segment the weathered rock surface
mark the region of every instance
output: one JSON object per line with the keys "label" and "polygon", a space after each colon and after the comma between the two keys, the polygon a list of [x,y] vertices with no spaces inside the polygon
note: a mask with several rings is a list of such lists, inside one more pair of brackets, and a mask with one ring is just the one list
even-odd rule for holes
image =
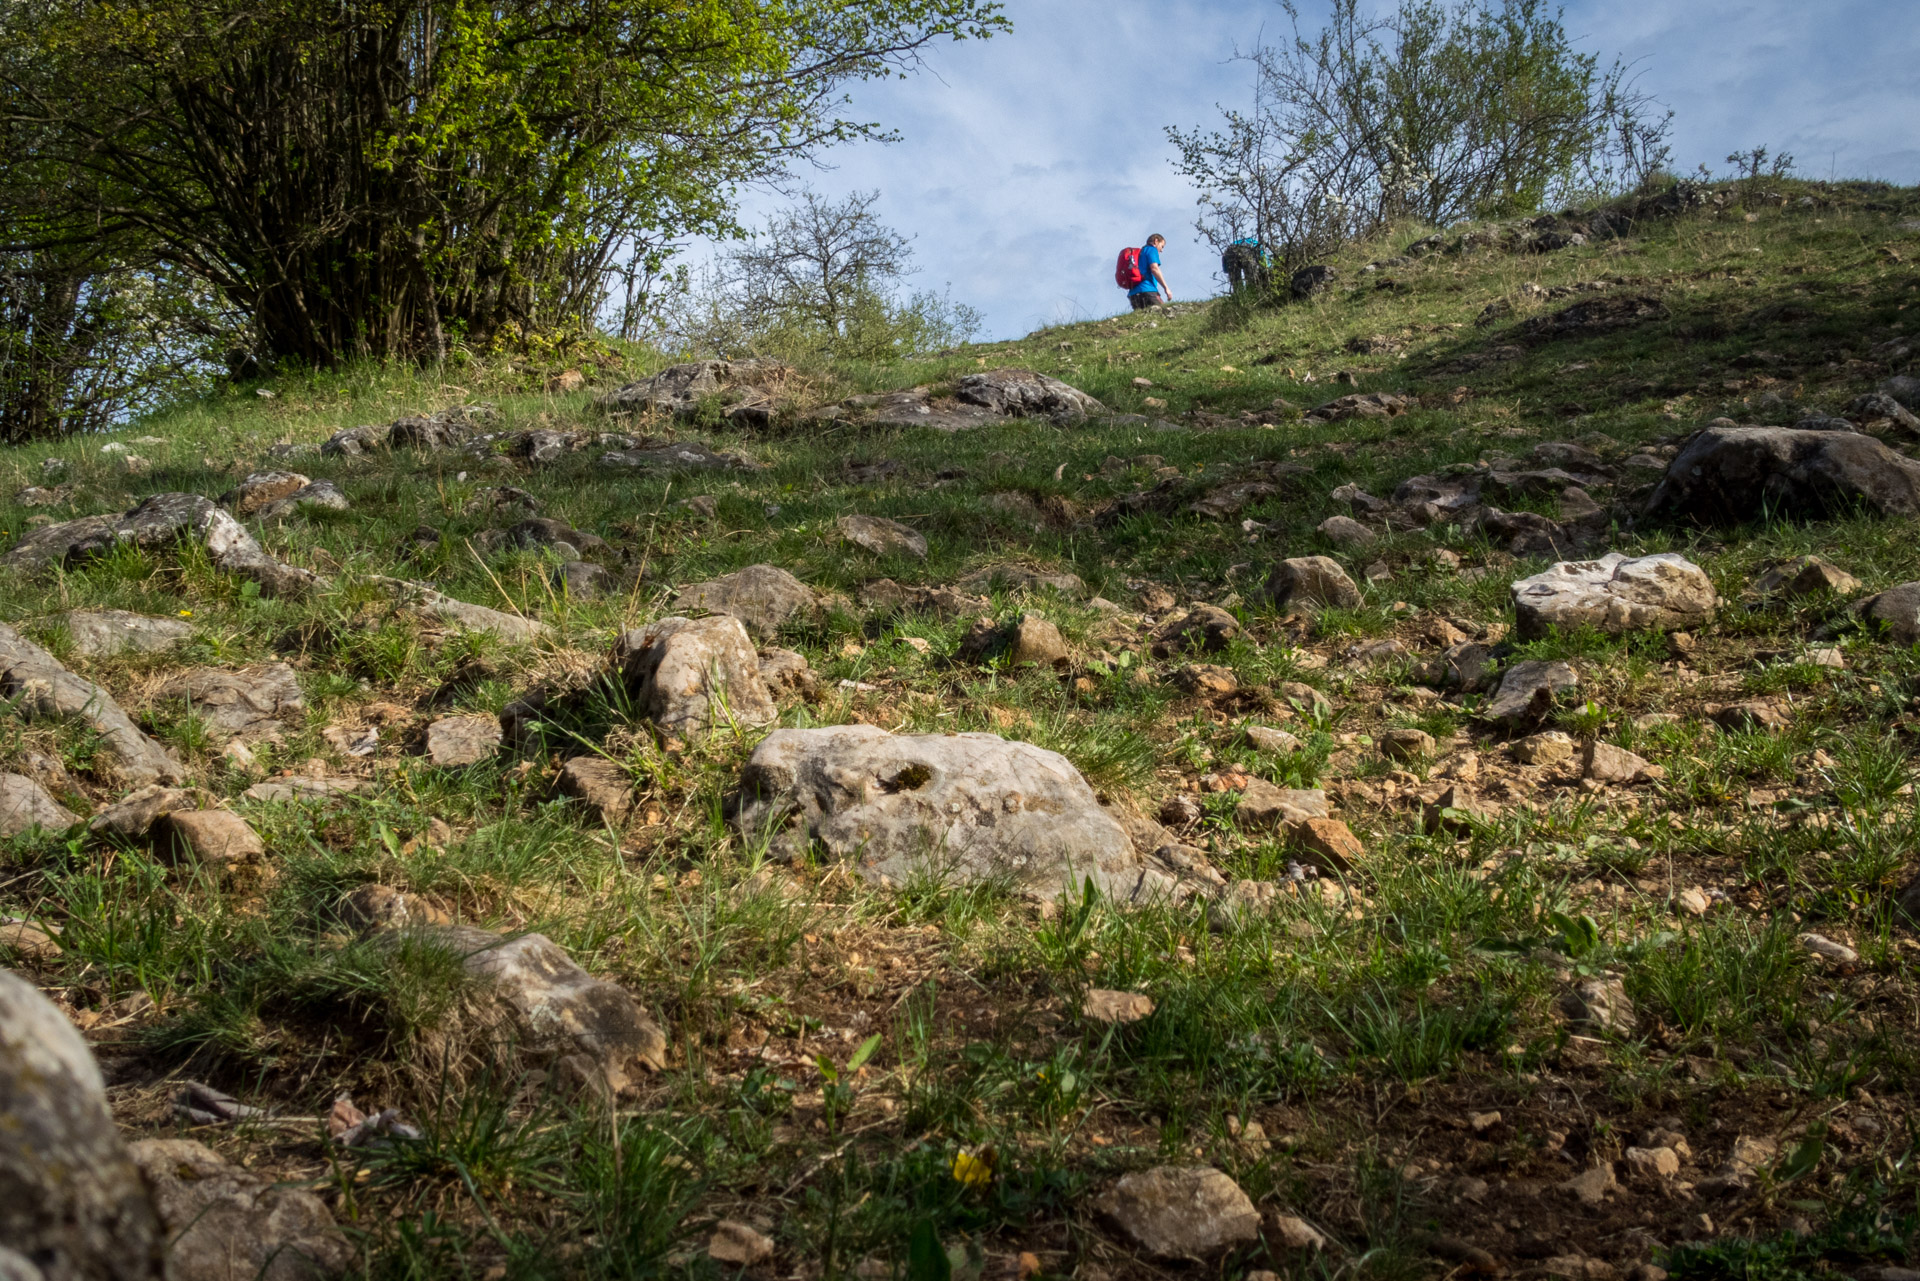
{"label": "weathered rock surface", "polygon": [[28,720],[76,717],[87,721],[101,737],[99,746],[111,773],[121,782],[132,785],[178,780],[182,775],[181,766],[162,746],[141,732],[105,689],[72,673],[40,647],[22,637],[12,628],[0,623],[0,694],[15,701],[15,711]]}
{"label": "weathered rock surface", "polygon": [[166,813],[163,822],[171,838],[169,843],[175,860],[212,868],[221,868],[256,862],[265,856],[265,847],[260,837],[245,821],[231,811],[218,809],[195,810],[177,809]]}
{"label": "weathered rock surface", "polygon": [[1267,582],[1266,590],[1277,608],[1288,613],[1317,607],[1358,608],[1365,602],[1362,594],[1345,570],[1330,557],[1313,556],[1283,560],[1276,565]]}
{"label": "weathered rock surface", "polygon": [[1583,750],[1583,776],[1599,782],[1624,784],[1645,781],[1657,781],[1665,776],[1664,768],[1653,764],[1627,750],[1595,740],[1586,744]]}
{"label": "weathered rock surface", "polygon": [[1036,592],[1046,590],[1077,598],[1086,596],[1086,585],[1079,576],[1070,572],[1039,570],[1016,564],[996,564],[972,572],[955,581],[955,588],[967,592],[988,593],[995,585],[1016,591]]}
{"label": "weathered rock surface", "polygon": [[948,587],[927,587],[897,583],[891,579],[884,578],[867,583],[861,590],[861,603],[867,609],[876,613],[921,613],[950,618],[981,614],[992,609],[991,601],[983,596],[973,596]]}
{"label": "weathered rock surface", "polygon": [[680,442],[646,448],[609,451],[599,456],[598,463],[603,469],[619,471],[626,470],[710,470],[754,472],[764,470],[764,466],[742,455],[717,451],[696,442]]}
{"label": "weathered rock surface", "polygon": [[662,728],[679,734],[703,731],[730,721],[745,725],[764,725],[776,719],[778,709],[760,674],[758,656],[741,621],[730,615],[715,615],[697,619],[674,616],[625,634],[620,645],[625,654],[623,677],[641,711]]}
{"label": "weathered rock surface", "polygon": [[270,779],[248,787],[241,795],[249,801],[285,804],[295,802],[328,803],[367,792],[372,784],[366,780],[346,778],[319,778],[299,776],[288,776]]}
{"label": "weathered rock surface", "polygon": [[779,382],[787,376],[787,368],[776,361],[753,358],[734,361],[706,360],[676,364],[658,374],[625,385],[596,399],[595,406],[608,413],[623,413],[650,410],[679,416],[694,412],[705,401],[721,396],[733,388],[735,403],[763,401],[766,397],[765,385]]}
{"label": "weathered rock surface", "polygon": [[76,654],[86,657],[99,657],[125,652],[160,652],[191,637],[194,627],[182,619],[143,615],[126,610],[73,611],[62,616]]}
{"label": "weathered rock surface", "polygon": [[1326,818],[1331,813],[1325,792],[1319,789],[1282,788],[1256,777],[1247,784],[1235,812],[1235,822],[1242,827],[1250,829],[1273,829],[1315,818]]}
{"label": "weathered rock surface", "polygon": [[777,849],[794,856],[816,842],[832,857],[855,860],[861,876],[902,885],[924,874],[965,883],[1006,877],[1044,896],[1071,894],[1086,880],[1116,900],[1129,901],[1138,885],[1142,863],[1122,825],[1100,806],[1090,787],[1065,758],[1033,746],[981,733],[897,736],[868,724],[775,732],[763,741],[746,764],[733,822],[749,844],[771,837]]}
{"label": "weathered rock surface", "polygon": [[1422,683],[1445,689],[1480,690],[1486,682],[1494,663],[1492,647],[1475,642],[1460,642],[1448,646],[1442,653],[1422,661],[1414,668],[1413,677]]}
{"label": "weathered rock surface", "polygon": [[1260,1215],[1247,1195],[1230,1177],[1215,1168],[1163,1166],[1124,1175],[1095,1204],[1095,1210],[1142,1250],[1156,1258],[1202,1260],[1259,1239]]}
{"label": "weathered rock surface", "polygon": [[537,516],[524,519],[503,530],[489,531],[481,536],[481,544],[489,549],[554,550],[564,561],[575,561],[590,555],[599,555],[609,550],[607,543],[596,535],[579,530],[560,520]]}
{"label": "weathered rock surface", "polygon": [[210,507],[195,524],[195,531],[204,544],[215,567],[258,584],[263,594],[269,597],[296,597],[326,585],[326,580],[310,571],[286,564],[271,556],[234,517],[219,509]]}
{"label": "weathered rock surface", "polygon": [[1551,629],[1591,626],[1610,635],[1639,630],[1682,630],[1711,622],[1718,599],[1712,581],[1698,566],[1670,552],[1631,559],[1617,552],[1594,561],[1562,562],[1541,573],[1511,584],[1519,635],[1524,638],[1544,636]]}
{"label": "weathered rock surface", "polygon": [[599,756],[582,756],[570,759],[563,765],[556,783],[556,789],[559,794],[582,802],[603,826],[620,826],[634,806],[632,781],[625,771],[611,761]]}
{"label": "weathered rock surface", "polygon": [[276,737],[297,725],[307,709],[295,670],[284,662],[229,671],[215,668],[197,668],[170,679],[155,692],[156,701],[184,700],[190,712],[222,735],[250,740]]}
{"label": "weathered rock surface", "polygon": [[676,602],[683,610],[698,610],[737,617],[755,639],[771,640],[787,622],[797,617],[811,616],[819,607],[814,592],[786,570],[763,563],[681,589]]}
{"label": "weathered rock surface", "polygon": [[1638,1027],[1637,1013],[1625,990],[1623,979],[1611,975],[1580,980],[1563,993],[1559,1003],[1562,1011],[1574,1025],[1596,1032],[1631,1035]]}
{"label": "weathered rock surface", "polygon": [[1714,427],[1695,435],[1674,459],[1646,506],[1647,515],[1686,518],[1709,523],[1736,523],[1775,517],[1818,519],[1844,515],[1859,507],[1881,516],[1920,514],[1920,464],[1866,435],[1851,432],[1807,431],[1774,427]]}
{"label": "weathered rock surface", "polygon": [[498,752],[502,741],[502,733],[498,718],[491,716],[456,716],[440,718],[429,725],[426,740],[426,755],[434,766],[449,767],[468,766],[490,758]]}
{"label": "weathered rock surface", "polygon": [[342,491],[330,481],[323,480],[313,482],[284,497],[260,506],[255,517],[263,523],[286,520],[313,510],[350,511],[351,504]]}
{"label": "weathered rock surface", "polygon": [[956,656],[961,662],[978,663],[1002,657],[1012,666],[1029,665],[1056,666],[1070,662],[1070,651],[1056,624],[1036,614],[1028,613],[1011,620],[1003,625],[996,625],[985,619],[979,620],[960,643]]}
{"label": "weathered rock surface", "polygon": [[614,575],[602,566],[590,562],[574,560],[564,562],[558,566],[554,574],[555,585],[569,600],[583,601],[598,599],[614,585]]}
{"label": "weathered rock surface", "polygon": [[1234,639],[1243,633],[1238,621],[1230,612],[1209,604],[1200,604],[1187,612],[1167,619],[1155,633],[1153,647],[1154,655],[1163,657],[1194,650],[1216,653],[1225,650]]}
{"label": "weathered rock surface", "polygon": [[759,669],[763,681],[772,694],[790,693],[809,698],[818,689],[818,681],[805,656],[799,652],[777,647],[763,647],[759,652]]}
{"label": "weathered rock surface", "polygon": [[355,1261],[356,1253],[319,1196],[303,1189],[276,1186],[245,1168],[232,1165],[200,1142],[178,1139],[148,1139],[130,1145],[130,1154],[152,1192],[153,1202],[168,1235],[168,1270],[171,1281],[313,1281],[342,1274]]}
{"label": "weathered rock surface", "polygon": [[963,376],[956,385],[954,399],[1008,417],[1040,417],[1062,422],[1078,421],[1090,415],[1104,413],[1106,407],[1096,399],[1061,381],[1033,371],[1018,369],[995,369]]}
{"label": "weathered rock surface", "polygon": [[1818,556],[1805,556],[1791,559],[1768,567],[1753,583],[1751,589],[1754,594],[1764,597],[1795,597],[1824,593],[1842,596],[1850,595],[1861,589],[1859,579]]}
{"label": "weathered rock surface", "polygon": [[103,838],[136,841],[146,838],[159,820],[174,811],[200,808],[212,804],[212,798],[196,789],[173,788],[155,784],[136,789],[102,809],[89,820],[88,828],[92,835]]}
{"label": "weathered rock surface", "polygon": [[37,828],[53,832],[64,831],[81,821],[77,816],[53,799],[39,782],[20,774],[0,773],[0,838],[12,838]]}
{"label": "weathered rock surface", "polygon": [[56,564],[77,564],[98,556],[123,543],[143,548],[155,547],[190,533],[207,512],[215,510],[211,501],[197,494],[166,493],[152,496],[121,515],[92,516],[45,526],[22,538],[0,563],[16,568],[37,569]]}
{"label": "weathered rock surface", "polygon": [[1543,766],[1555,764],[1572,759],[1577,747],[1572,737],[1558,730],[1534,734],[1515,743],[1512,750],[1516,760],[1525,765]]}
{"label": "weathered rock surface", "polygon": [[1297,736],[1287,731],[1268,726],[1250,725],[1244,731],[1247,741],[1257,750],[1278,755],[1288,755],[1300,750],[1304,745]]}
{"label": "weathered rock surface", "polygon": [[1910,645],[1920,642],[1920,581],[1899,585],[1858,602],[1853,608],[1855,615],[1876,629],[1883,629],[1887,638],[1897,645]]}
{"label": "weathered rock surface", "polygon": [[246,519],[271,503],[291,496],[312,483],[310,477],[294,472],[269,471],[249,474],[237,486],[220,497],[219,503],[241,519]]}
{"label": "weathered rock surface", "polygon": [[1337,547],[1347,550],[1352,550],[1368,546],[1378,541],[1379,534],[1351,517],[1336,515],[1325,520],[1317,527],[1317,531]]}
{"label": "weathered rock surface", "polygon": [[530,644],[548,635],[551,630],[543,623],[453,598],[423,584],[376,576],[374,581],[383,587],[406,609],[461,630],[490,632],[509,644]]}
{"label": "weathered rock surface", "polygon": [[1528,660],[1513,665],[1502,676],[1496,693],[1483,713],[1487,718],[1511,728],[1536,723],[1545,716],[1558,696],[1577,687],[1578,679],[1573,669],[1562,661]]}
{"label": "weathered rock surface", "polygon": [[926,538],[908,526],[885,518],[860,515],[847,515],[837,518],[836,526],[845,540],[876,555],[907,555],[924,560],[929,552]]}
{"label": "weathered rock surface", "polygon": [[1137,1022],[1151,1015],[1155,1007],[1153,999],[1145,993],[1099,989],[1090,989],[1083,999],[1082,1014],[1090,1020],[1109,1025],[1123,1025]]}
{"label": "weathered rock surface", "polygon": [[1429,733],[1413,728],[1392,728],[1381,732],[1378,736],[1378,744],[1381,755],[1387,759],[1401,762],[1417,760],[1431,755],[1435,749],[1435,740]]}
{"label": "weathered rock surface", "polygon": [[9,1250],[36,1270],[3,1274],[54,1281],[162,1281],[164,1235],[148,1189],[119,1134],[106,1103],[104,1081],[88,1049],[67,1018],[31,985],[9,971],[0,970],[0,1117],[5,1119],[5,1141],[0,1143],[0,1272],[6,1267]]}

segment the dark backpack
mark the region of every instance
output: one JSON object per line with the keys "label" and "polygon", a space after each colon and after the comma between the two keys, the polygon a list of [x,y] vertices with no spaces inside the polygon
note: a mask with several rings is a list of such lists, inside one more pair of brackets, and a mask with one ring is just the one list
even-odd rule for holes
{"label": "dark backpack", "polygon": [[1120,288],[1130,290],[1144,282],[1145,276],[1140,267],[1140,248],[1126,248],[1121,251],[1116,264],[1115,277],[1116,283]]}

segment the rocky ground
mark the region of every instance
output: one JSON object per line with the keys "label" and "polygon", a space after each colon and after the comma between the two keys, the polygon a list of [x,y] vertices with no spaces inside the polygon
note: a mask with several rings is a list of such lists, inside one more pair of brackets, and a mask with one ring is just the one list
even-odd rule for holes
{"label": "rocky ground", "polygon": [[446,372],[471,384],[289,377],[101,439],[16,451],[0,525],[0,691],[5,695],[0,942],[21,980],[0,985],[0,1094],[28,1137],[0,1161],[0,1241],[49,1277],[178,1275],[976,1277],[1510,1273],[1587,1280],[1840,1274],[1901,1281],[1913,1240],[1916,994],[1913,746],[1920,681],[1920,391],[1903,317],[1916,295],[1920,198],[1881,187],[1693,190],[1545,220],[1358,246],[1271,309],[1222,302],[1121,316],[899,366],[795,368],[770,360]]}

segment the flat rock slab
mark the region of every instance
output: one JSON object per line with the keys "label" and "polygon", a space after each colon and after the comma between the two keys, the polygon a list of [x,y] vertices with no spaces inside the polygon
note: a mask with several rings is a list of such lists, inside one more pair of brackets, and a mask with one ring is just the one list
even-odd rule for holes
{"label": "flat rock slab", "polygon": [[447,767],[468,766],[490,758],[498,752],[502,742],[502,732],[497,716],[457,716],[442,718],[431,723],[427,730],[426,751],[429,762],[436,766]]}
{"label": "flat rock slab", "polygon": [[759,658],[742,622],[729,614],[699,618],[671,617],[625,634],[619,647],[625,656],[622,669],[624,682],[644,715],[664,729],[677,733],[701,732],[730,722],[745,725],[765,725],[777,718],[777,707],[760,674]]}
{"label": "flat rock slab", "polygon": [[[10,1278],[100,1278],[104,1281],[163,1281],[165,1236],[141,1172],[129,1154],[107,1106],[103,1078],[89,1050],[67,1017],[26,980],[0,969],[0,1117],[6,1118],[6,1141],[0,1144],[0,1183],[8,1194],[0,1200],[0,1271]],[[50,1271],[8,1269],[9,1253],[46,1264]]]}
{"label": "flat rock slab", "polygon": [[833,858],[851,860],[868,881],[904,885],[924,875],[964,884],[1006,878],[1048,897],[1074,894],[1083,881],[1124,902],[1137,890],[1142,863],[1124,827],[1100,806],[1090,787],[1067,760],[1055,753],[989,734],[893,735],[872,725],[775,731],[755,750],[743,773],[733,822],[750,845],[765,840],[796,856],[817,842]]}
{"label": "flat rock slab", "polygon": [[616,471],[631,470],[726,470],[752,472],[765,470],[765,466],[741,455],[718,452],[698,443],[681,443],[641,449],[605,452],[598,460],[603,469]]}
{"label": "flat rock slab", "polygon": [[907,525],[884,518],[860,515],[848,515],[837,518],[836,526],[845,540],[876,555],[906,555],[924,560],[929,552],[926,538]]}
{"label": "flat rock slab", "polygon": [[1215,1168],[1162,1166],[1125,1175],[1095,1203],[1095,1210],[1143,1251],[1157,1258],[1202,1260],[1259,1239],[1261,1217],[1248,1196],[1230,1177]]}
{"label": "flat rock slab", "polygon": [[1085,582],[1072,572],[1039,570],[1024,566],[1000,564],[973,571],[956,581],[955,588],[964,592],[985,594],[997,585],[1015,591],[1037,592],[1043,590],[1053,591],[1074,598],[1083,598],[1086,594]]}
{"label": "flat rock slab", "polygon": [[991,610],[992,604],[988,597],[971,595],[951,587],[938,586],[932,587],[899,583],[889,577],[867,583],[861,590],[861,604],[870,611],[877,613],[918,613],[950,618],[984,614]]}
{"label": "flat rock slab", "polygon": [[231,671],[213,668],[196,668],[167,681],[154,693],[157,701],[183,700],[194,715],[222,735],[250,740],[275,737],[296,726],[307,708],[294,668],[283,662]]}
{"label": "flat rock slab", "polygon": [[1533,724],[1545,717],[1557,697],[1578,687],[1578,678],[1573,668],[1564,662],[1545,660],[1527,660],[1513,665],[1503,674],[1494,696],[1482,713],[1488,718],[1510,728]]}
{"label": "flat rock slab", "polygon": [[789,620],[813,614],[819,607],[814,592],[786,570],[764,563],[681,589],[676,602],[683,609],[728,615],[739,619],[754,638],[762,640],[772,639]]}
{"label": "flat rock slab", "polygon": [[1006,368],[964,375],[955,385],[954,398],[963,404],[974,405],[1005,417],[1036,417],[1071,423],[1105,411],[1105,406],[1096,399],[1061,381],[1030,370]]}
{"label": "flat rock slab", "polygon": [[263,523],[286,520],[310,511],[323,510],[347,511],[352,506],[343,492],[330,481],[321,480],[309,484],[284,497],[262,505],[256,513],[256,518]]}
{"label": "flat rock slab", "polygon": [[158,546],[192,532],[207,513],[216,510],[211,500],[197,494],[165,493],[150,497],[121,515],[92,516],[46,526],[24,537],[0,562],[15,568],[37,569],[58,564],[77,565],[124,544],[145,549]]}
{"label": "flat rock slab", "polygon": [[256,862],[264,857],[265,847],[257,833],[238,815],[226,810],[210,809],[206,810],[177,810],[167,814],[164,821],[171,837],[171,846],[176,861],[207,867],[227,867]]}
{"label": "flat rock slab", "polygon": [[1773,427],[1717,427],[1697,433],[1675,457],[1646,505],[1646,514],[1724,524],[1776,518],[1819,519],[1843,516],[1860,507],[1880,516],[1920,515],[1920,464],[1866,435],[1850,432],[1810,431]]}
{"label": "flat rock slab", "polygon": [[243,798],[254,802],[285,803],[299,802],[320,803],[331,802],[371,791],[372,784],[366,780],[290,776],[270,779],[249,787],[242,794]]}
{"label": "flat rock slab", "polygon": [[75,654],[85,657],[100,657],[126,652],[161,652],[191,637],[193,626],[182,619],[144,615],[125,610],[75,611],[63,615]]}
{"label": "flat rock slab", "polygon": [[1639,630],[1685,630],[1711,622],[1718,601],[1712,581],[1699,567],[1672,552],[1634,558],[1611,552],[1598,560],[1560,563],[1539,574],[1512,583],[1511,589],[1520,637],[1536,639],[1557,626],[1568,630],[1587,625],[1610,635]]}
{"label": "flat rock slab", "polygon": [[100,736],[100,745],[110,773],[123,784],[136,785],[181,779],[182,768],[166,749],[139,730],[107,690],[70,672],[45,650],[22,637],[13,628],[0,623],[0,694],[15,701],[15,712],[29,720],[76,718],[89,723]]}
{"label": "flat rock slab", "polygon": [[20,774],[0,773],[0,838],[12,838],[36,829],[57,832],[65,831],[79,822],[79,817],[58,803],[39,782]]}
{"label": "flat rock slab", "polygon": [[295,1187],[277,1186],[249,1170],[231,1164],[200,1142],[178,1139],[149,1139],[130,1144],[130,1154],[152,1192],[153,1203],[168,1234],[169,1275],[175,1281],[312,1281],[345,1273],[357,1254],[318,1194]]}
{"label": "flat rock slab", "polygon": [[403,608],[461,630],[490,632],[509,644],[529,645],[550,634],[550,628],[544,623],[452,598],[424,584],[377,576],[375,581],[396,598]]}
{"label": "flat rock slab", "polygon": [[562,767],[556,783],[556,793],[582,802],[604,826],[620,826],[633,808],[633,779],[613,761],[597,756],[584,756],[570,759]]}

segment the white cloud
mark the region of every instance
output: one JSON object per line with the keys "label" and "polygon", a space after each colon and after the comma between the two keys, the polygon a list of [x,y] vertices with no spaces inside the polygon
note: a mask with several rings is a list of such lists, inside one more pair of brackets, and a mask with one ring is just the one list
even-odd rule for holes
{"label": "white cloud", "polygon": [[[834,168],[809,177],[825,193],[879,187],[883,217],[914,237],[921,284],[952,283],[954,295],[985,312],[990,336],[1011,338],[1045,323],[1120,311],[1125,301],[1110,279],[1116,252],[1158,229],[1170,238],[1167,269],[1176,297],[1212,294],[1217,261],[1192,233],[1194,192],[1172,172],[1165,125],[1202,126],[1251,93],[1247,69],[1230,61],[1235,48],[1284,33],[1284,14],[1262,0],[1012,0],[1013,35],[934,50],[925,75],[864,86],[855,94],[855,114],[879,120],[904,135],[900,144],[850,147],[829,157]],[[1703,161],[1722,169],[1728,152],[1760,144],[1794,153],[1804,174],[1920,182],[1920,99],[1913,94],[1911,69],[1920,59],[1920,5],[1908,0],[1572,0],[1566,25],[1592,52],[1638,61],[1642,85],[1675,108],[1675,160],[1685,169]]]}

